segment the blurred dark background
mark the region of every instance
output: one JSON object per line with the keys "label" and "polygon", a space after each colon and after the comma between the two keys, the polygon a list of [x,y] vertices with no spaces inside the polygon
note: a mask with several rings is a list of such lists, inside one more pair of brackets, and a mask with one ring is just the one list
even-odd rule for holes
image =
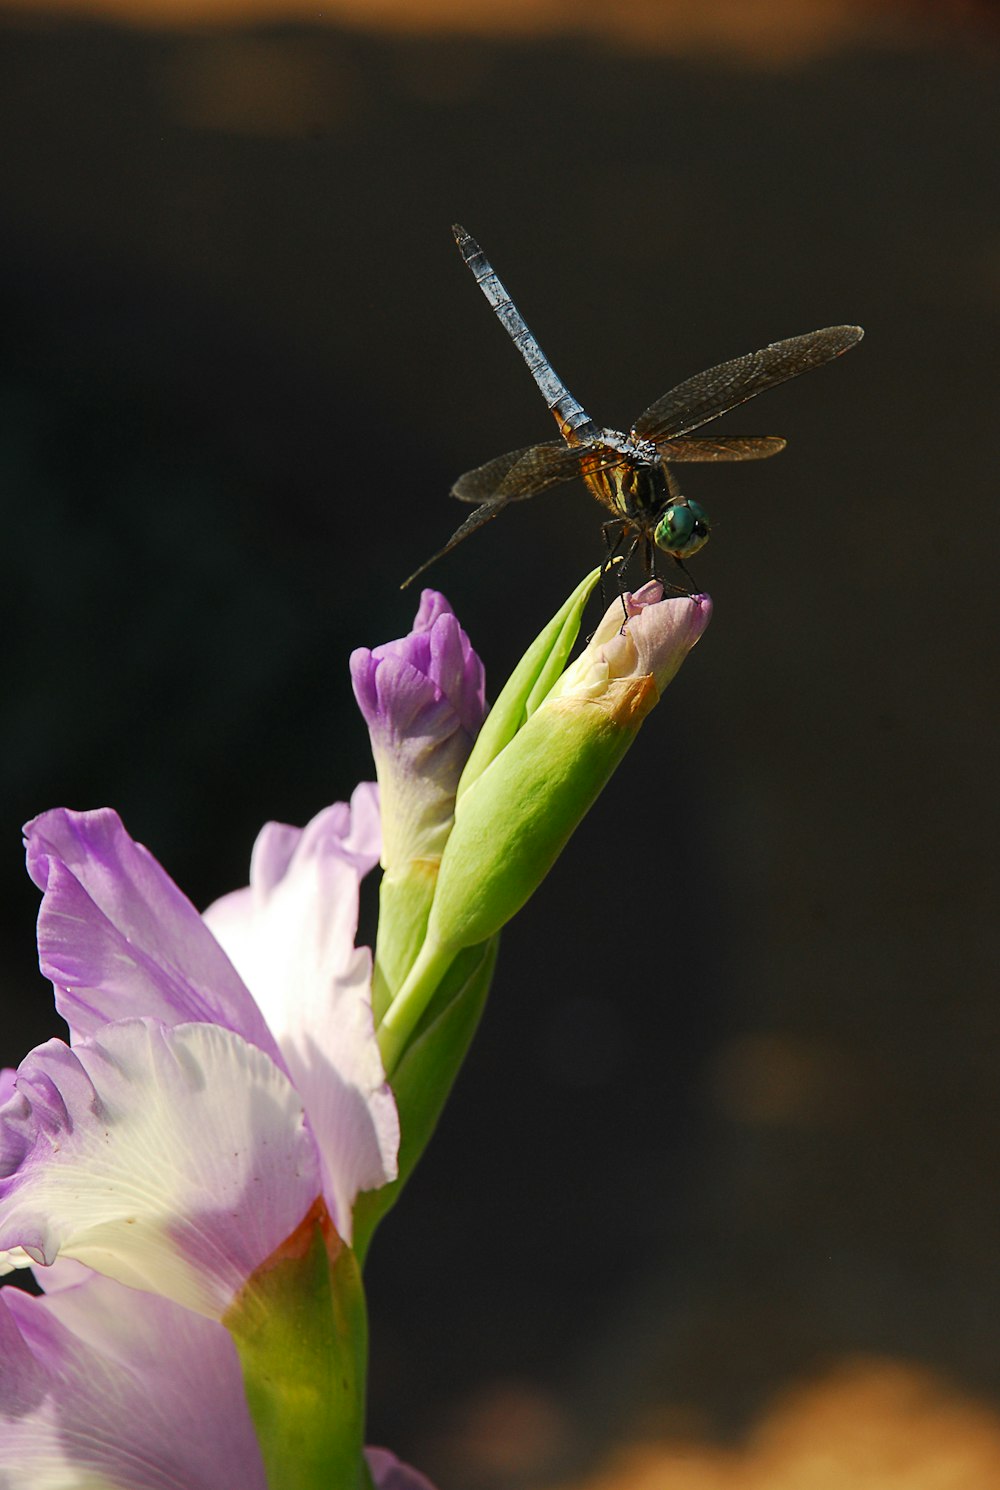
{"label": "blurred dark background", "polygon": [[[720,429],[789,437],[775,462],[683,473],[716,528],[693,573],[716,600],[713,625],[547,884],[507,932],[487,1019],[433,1147],[371,1255],[372,1437],[413,1458],[446,1490],[518,1490],[584,1470],[630,1434],[674,1431],[733,1444],[776,1392],[848,1356],[907,1362],[988,1403],[998,1403],[997,683],[997,356],[1000,304],[997,120],[1000,38],[991,6],[763,0],[459,12],[413,1],[313,13],[121,4],[104,12],[19,4],[0,17],[0,478],[3,506],[2,1050],[8,1064],[59,1028],[33,958],[36,895],[23,873],[18,825],[48,805],[114,806],[199,905],[245,881],[253,836],[267,817],[300,823],[372,772],[346,669],[350,650],[406,631],[417,597],[397,585],[465,515],[446,496],[456,475],[507,448],[552,436],[540,397],[453,248],[455,218],[479,237],[559,372],[596,417],[618,426],[687,374],[772,340],[835,322],[860,321],[867,339],[845,359],[732,414]],[[514,509],[432,570],[483,656],[493,694],[529,640],[602,551],[597,507],[570,487]]]}

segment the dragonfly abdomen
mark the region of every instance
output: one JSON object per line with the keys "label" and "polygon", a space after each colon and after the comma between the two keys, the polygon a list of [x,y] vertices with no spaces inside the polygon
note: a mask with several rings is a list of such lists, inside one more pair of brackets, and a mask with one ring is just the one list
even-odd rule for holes
{"label": "dragonfly abdomen", "polygon": [[576,444],[596,430],[596,424],[565,386],[546,357],[480,246],[460,225],[454,225],[453,230],[459,250],[483,293],[522,356],[568,444]]}

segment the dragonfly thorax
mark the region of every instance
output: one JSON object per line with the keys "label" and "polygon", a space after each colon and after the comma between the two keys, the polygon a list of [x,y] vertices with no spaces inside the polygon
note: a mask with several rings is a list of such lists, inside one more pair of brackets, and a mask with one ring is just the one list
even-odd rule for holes
{"label": "dragonfly thorax", "polygon": [[702,507],[682,496],[668,472],[661,453],[653,442],[605,429],[591,441],[590,453],[582,468],[585,479],[593,494],[606,506],[663,551],[678,559],[694,555],[708,539],[710,528],[707,515]]}
{"label": "dragonfly thorax", "polygon": [[637,466],[660,467],[662,458],[656,446],[653,442],[604,427],[592,442],[595,446],[608,452],[610,458],[624,461]]}
{"label": "dragonfly thorax", "polygon": [[618,515],[645,530],[671,498],[660,454],[651,442],[633,439],[616,431],[606,429],[590,442],[587,456],[582,465],[582,473],[594,496]]}

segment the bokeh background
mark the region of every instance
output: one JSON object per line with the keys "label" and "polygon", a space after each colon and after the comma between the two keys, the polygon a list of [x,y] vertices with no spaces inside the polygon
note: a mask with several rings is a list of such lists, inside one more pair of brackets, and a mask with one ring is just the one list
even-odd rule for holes
{"label": "bokeh background", "polygon": [[[372,770],[347,679],[348,652],[406,631],[415,599],[397,585],[465,515],[446,496],[461,470],[553,433],[531,381],[456,254],[448,226],[458,218],[481,240],[558,370],[596,417],[618,426],[687,374],[764,343],[833,322],[860,321],[867,339],[846,358],[737,411],[720,430],[787,435],[788,452],[760,466],[686,470],[686,486],[714,515],[713,541],[692,568],[717,605],[712,627],[546,885],[507,933],[488,1014],[437,1139],[371,1255],[372,1437],[415,1461],[445,1490],[880,1486],[1000,1485],[997,918],[997,359],[1000,289],[997,123],[1000,34],[993,5],[849,0],[477,0],[157,0],[9,1],[0,15],[0,498],[3,514],[1,1060],[59,1031],[32,950],[36,895],[23,873],[18,825],[47,805],[114,806],[200,905],[244,881],[252,838],[267,817],[301,823]],[[570,487],[512,510],[433,570],[483,656],[494,693],[527,642],[601,552],[598,508]]]}

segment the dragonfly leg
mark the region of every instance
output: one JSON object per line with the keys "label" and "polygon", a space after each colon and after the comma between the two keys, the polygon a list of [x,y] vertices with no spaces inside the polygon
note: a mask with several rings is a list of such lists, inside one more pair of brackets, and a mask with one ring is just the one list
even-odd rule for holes
{"label": "dragonfly leg", "polygon": [[619,584],[619,594],[623,605],[624,619],[620,632],[624,632],[630,619],[621,582],[620,576],[631,560],[640,541],[640,535],[637,535],[633,540],[622,560],[618,574]]}
{"label": "dragonfly leg", "polygon": [[[620,556],[620,550],[630,531],[629,524],[617,518],[602,524],[602,532],[608,551],[607,556],[601,570],[601,588],[602,604],[606,609],[607,601],[604,582],[605,575],[614,569],[618,593],[624,612],[623,630],[629,619],[622,581],[622,575],[634,553],[639,541],[639,535],[634,539],[624,556]],[[618,533],[613,542],[611,534],[616,528]]]}
{"label": "dragonfly leg", "polygon": [[697,593],[697,589],[696,582],[684,563],[677,555],[673,555],[674,561],[684,575],[688,583],[687,587],[669,583],[669,587],[679,593],[690,595]]}
{"label": "dragonfly leg", "polygon": [[[607,598],[605,586],[605,577],[615,566],[615,561],[626,533],[626,525],[617,519],[613,519],[600,525],[607,552],[601,567],[600,578],[601,602],[603,608],[607,608]],[[621,585],[618,581],[618,592],[621,596]]]}
{"label": "dragonfly leg", "polygon": [[[608,556],[601,568],[601,603],[607,608],[608,599],[604,589],[604,576],[613,569],[624,619],[620,624],[623,631],[629,623],[629,608],[624,601],[624,587],[621,583],[621,577],[632,559],[632,555],[639,546],[640,533],[636,533],[623,555],[619,552],[633,528],[615,516],[610,523],[601,523],[601,529],[605,542],[608,546]],[[618,536],[611,542],[611,529],[617,526]],[[651,546],[647,540],[647,550],[651,550]]]}

